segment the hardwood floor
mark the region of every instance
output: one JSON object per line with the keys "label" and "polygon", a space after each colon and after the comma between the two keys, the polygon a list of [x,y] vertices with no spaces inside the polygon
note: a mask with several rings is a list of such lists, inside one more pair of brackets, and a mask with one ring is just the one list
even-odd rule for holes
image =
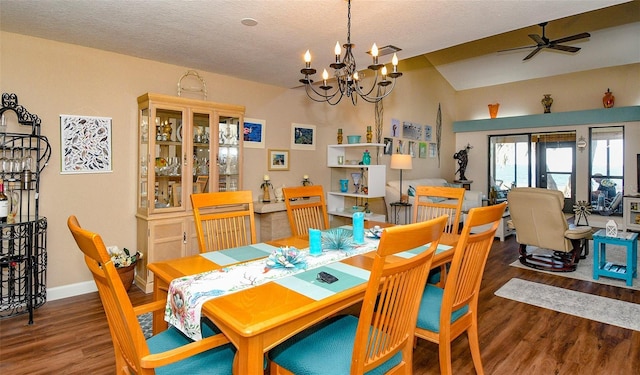
{"label": "hardwood floor", "polygon": [[[517,245],[512,235],[504,243],[496,241],[490,254],[482,284],[479,321],[482,358],[485,374],[594,374],[637,374],[640,367],[640,332],[620,328],[496,297],[493,293],[507,281],[514,277],[640,304],[640,294],[636,291],[576,280],[508,266],[517,256]],[[97,293],[48,302],[35,312],[35,324],[28,326],[26,315],[0,320],[0,374],[112,374],[114,370],[113,350],[107,325]],[[414,354],[414,374],[439,374],[438,349],[436,345],[419,340]],[[453,342],[453,361],[454,374],[475,374],[466,337],[463,335]],[[134,287],[129,294],[135,305],[151,300],[151,295],[146,295]]]}

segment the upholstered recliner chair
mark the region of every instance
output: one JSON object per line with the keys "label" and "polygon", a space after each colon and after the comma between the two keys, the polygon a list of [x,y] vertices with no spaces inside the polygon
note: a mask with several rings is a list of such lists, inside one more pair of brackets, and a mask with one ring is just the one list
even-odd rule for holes
{"label": "upholstered recliner chair", "polygon": [[[592,232],[590,226],[577,226],[569,225],[562,211],[564,200],[563,192],[539,188],[525,188],[513,188],[508,195],[508,205],[511,217],[511,223],[516,231],[516,239],[519,244],[520,262],[525,265],[533,268],[551,271],[562,272],[575,271],[579,259],[585,257],[588,253],[588,241],[591,237]],[[528,245],[552,251],[547,253],[527,252]]]}

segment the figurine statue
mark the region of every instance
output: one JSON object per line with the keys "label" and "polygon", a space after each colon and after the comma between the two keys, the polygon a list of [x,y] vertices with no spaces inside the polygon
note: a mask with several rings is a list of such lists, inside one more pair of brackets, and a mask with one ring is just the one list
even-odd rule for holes
{"label": "figurine statue", "polygon": [[457,159],[459,167],[455,173],[459,173],[459,181],[466,181],[467,179],[465,175],[465,171],[467,166],[468,160],[468,153],[473,147],[469,144],[463,149],[454,154],[454,159]]}

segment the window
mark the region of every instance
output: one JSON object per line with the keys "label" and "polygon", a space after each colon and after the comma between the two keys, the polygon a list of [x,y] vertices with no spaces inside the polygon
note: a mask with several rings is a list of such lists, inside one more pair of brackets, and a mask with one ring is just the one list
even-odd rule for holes
{"label": "window", "polygon": [[624,166],[624,127],[604,127],[602,128],[590,128],[591,153],[590,164],[590,190],[591,202],[594,214],[622,216],[622,198],[624,182],[623,176]]}

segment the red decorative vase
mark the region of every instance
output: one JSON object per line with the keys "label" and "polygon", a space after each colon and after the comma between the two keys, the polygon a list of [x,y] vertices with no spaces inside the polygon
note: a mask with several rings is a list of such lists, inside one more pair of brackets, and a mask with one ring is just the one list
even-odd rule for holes
{"label": "red decorative vase", "polygon": [[605,108],[612,108],[614,105],[615,97],[609,89],[605,92],[602,100],[603,100],[604,109]]}

